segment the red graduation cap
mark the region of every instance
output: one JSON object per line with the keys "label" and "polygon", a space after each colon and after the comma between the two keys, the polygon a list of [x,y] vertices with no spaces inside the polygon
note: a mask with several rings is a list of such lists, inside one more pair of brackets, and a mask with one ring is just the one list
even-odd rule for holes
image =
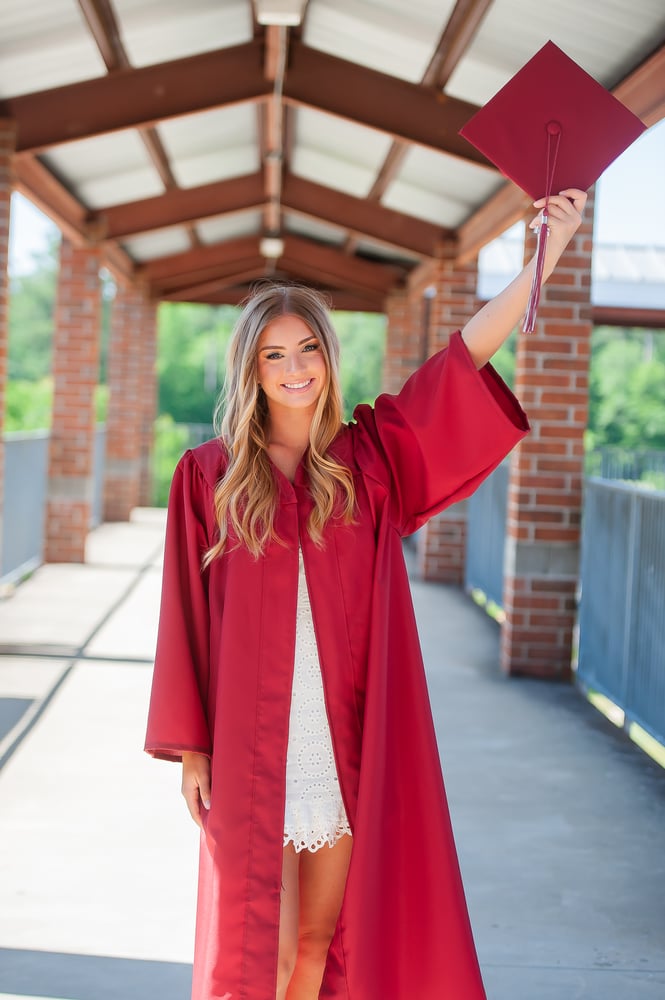
{"label": "red graduation cap", "polygon": [[[646,129],[645,124],[552,42],[548,41],[496,95],[465,124],[460,133],[498,167],[500,171],[535,199],[572,187],[584,190],[591,186],[609,164]],[[539,230],[536,270],[524,326],[525,332],[533,329],[539,296],[548,227],[544,223]],[[547,213],[545,208],[542,221],[546,223]]]}

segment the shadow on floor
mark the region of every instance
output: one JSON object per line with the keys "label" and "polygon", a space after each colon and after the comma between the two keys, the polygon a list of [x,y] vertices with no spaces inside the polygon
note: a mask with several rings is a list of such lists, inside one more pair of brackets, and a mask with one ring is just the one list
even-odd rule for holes
{"label": "shadow on floor", "polygon": [[53,998],[60,1000],[147,1000],[152,997],[161,1000],[186,1000],[190,997],[192,968],[189,964],[11,949],[0,949],[0,992],[14,996]]}

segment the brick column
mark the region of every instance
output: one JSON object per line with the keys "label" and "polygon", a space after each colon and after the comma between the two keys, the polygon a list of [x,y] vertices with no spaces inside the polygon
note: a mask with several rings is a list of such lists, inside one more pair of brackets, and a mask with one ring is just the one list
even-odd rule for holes
{"label": "brick column", "polygon": [[139,502],[143,408],[141,369],[143,324],[143,297],[134,287],[119,283],[112,306],[108,369],[109,403],[106,430],[106,447],[104,493],[104,521],[128,521],[132,510]]}
{"label": "brick column", "polygon": [[45,560],[49,562],[82,562],[91,514],[93,487],[93,457],[95,424],[94,395],[99,373],[99,344],[101,320],[101,284],[99,278],[100,256],[98,248],[76,247],[63,238],[60,251],[60,268],[57,294],[53,356],[54,394],[52,428],[49,449],[49,473],[46,522]]}
{"label": "brick column", "polygon": [[[451,334],[462,327],[475,313],[479,305],[476,295],[477,277],[477,260],[461,267],[456,263],[454,243],[444,248],[444,256],[435,262],[426,276],[429,290],[436,292],[429,300],[428,356],[433,354],[447,345]],[[464,581],[465,566],[467,517],[466,500],[452,506],[430,520],[418,534],[418,562],[419,572],[423,579],[461,585]]]}
{"label": "brick column", "polygon": [[[589,360],[591,331],[590,294],[593,214],[593,200],[590,195],[584,221],[543,290],[535,333],[519,336],[515,389],[529,416],[533,431],[513,455],[510,478],[504,589],[505,623],[502,630],[501,663],[506,673],[565,679],[570,676],[572,635],[575,618],[575,596],[578,574],[584,452],[583,436],[587,421]],[[528,238],[529,257],[533,250],[533,238]]]}
{"label": "brick column", "polygon": [[406,289],[392,291],[387,297],[385,309],[387,317],[387,333],[383,372],[383,392],[398,393],[405,381],[426,358],[426,333],[418,301]]}
{"label": "brick column", "polygon": [[152,485],[152,459],[154,440],[154,423],[157,414],[158,398],[158,378],[156,368],[158,304],[144,297],[142,301],[142,312],[141,333],[139,347],[140,390],[141,406],[139,497],[138,501],[141,506],[151,506],[153,492]]}
{"label": "brick column", "polygon": [[13,157],[15,142],[15,130],[13,121],[0,118],[0,576],[2,568],[2,554],[4,478],[4,421],[6,405],[5,392],[7,373],[9,322],[9,290],[8,279],[10,214],[13,185]]}

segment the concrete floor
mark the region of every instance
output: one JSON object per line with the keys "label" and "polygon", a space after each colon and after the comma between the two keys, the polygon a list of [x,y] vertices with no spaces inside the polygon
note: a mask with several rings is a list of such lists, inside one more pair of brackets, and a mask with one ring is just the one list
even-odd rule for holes
{"label": "concrete floor", "polygon": [[[191,973],[198,836],[179,794],[179,767],[149,759],[142,750],[158,604],[163,513],[141,510],[130,525],[104,525],[90,536],[87,566],[45,566],[0,605],[0,1000],[187,1000]],[[507,680],[498,674],[498,628],[458,590],[414,582],[413,587],[450,805],[488,1000],[663,1000],[665,993],[665,773],[599,715],[571,688],[534,681]]]}

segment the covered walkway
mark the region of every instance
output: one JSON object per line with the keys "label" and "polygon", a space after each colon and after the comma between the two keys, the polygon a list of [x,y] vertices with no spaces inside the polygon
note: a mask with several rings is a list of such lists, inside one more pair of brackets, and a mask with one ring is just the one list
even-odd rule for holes
{"label": "covered walkway", "polygon": [[[86,564],[42,566],[0,609],[0,1000],[187,1000],[193,932],[197,835],[179,795],[179,768],[151,760],[141,752],[159,595],[163,513],[139,508],[129,524],[105,524],[89,536]],[[665,963],[662,831],[665,827],[665,774],[568,687],[535,680],[510,681],[499,673],[497,627],[456,588],[413,581],[413,587],[441,753],[473,923],[489,1000],[658,1000],[665,994]]]}

